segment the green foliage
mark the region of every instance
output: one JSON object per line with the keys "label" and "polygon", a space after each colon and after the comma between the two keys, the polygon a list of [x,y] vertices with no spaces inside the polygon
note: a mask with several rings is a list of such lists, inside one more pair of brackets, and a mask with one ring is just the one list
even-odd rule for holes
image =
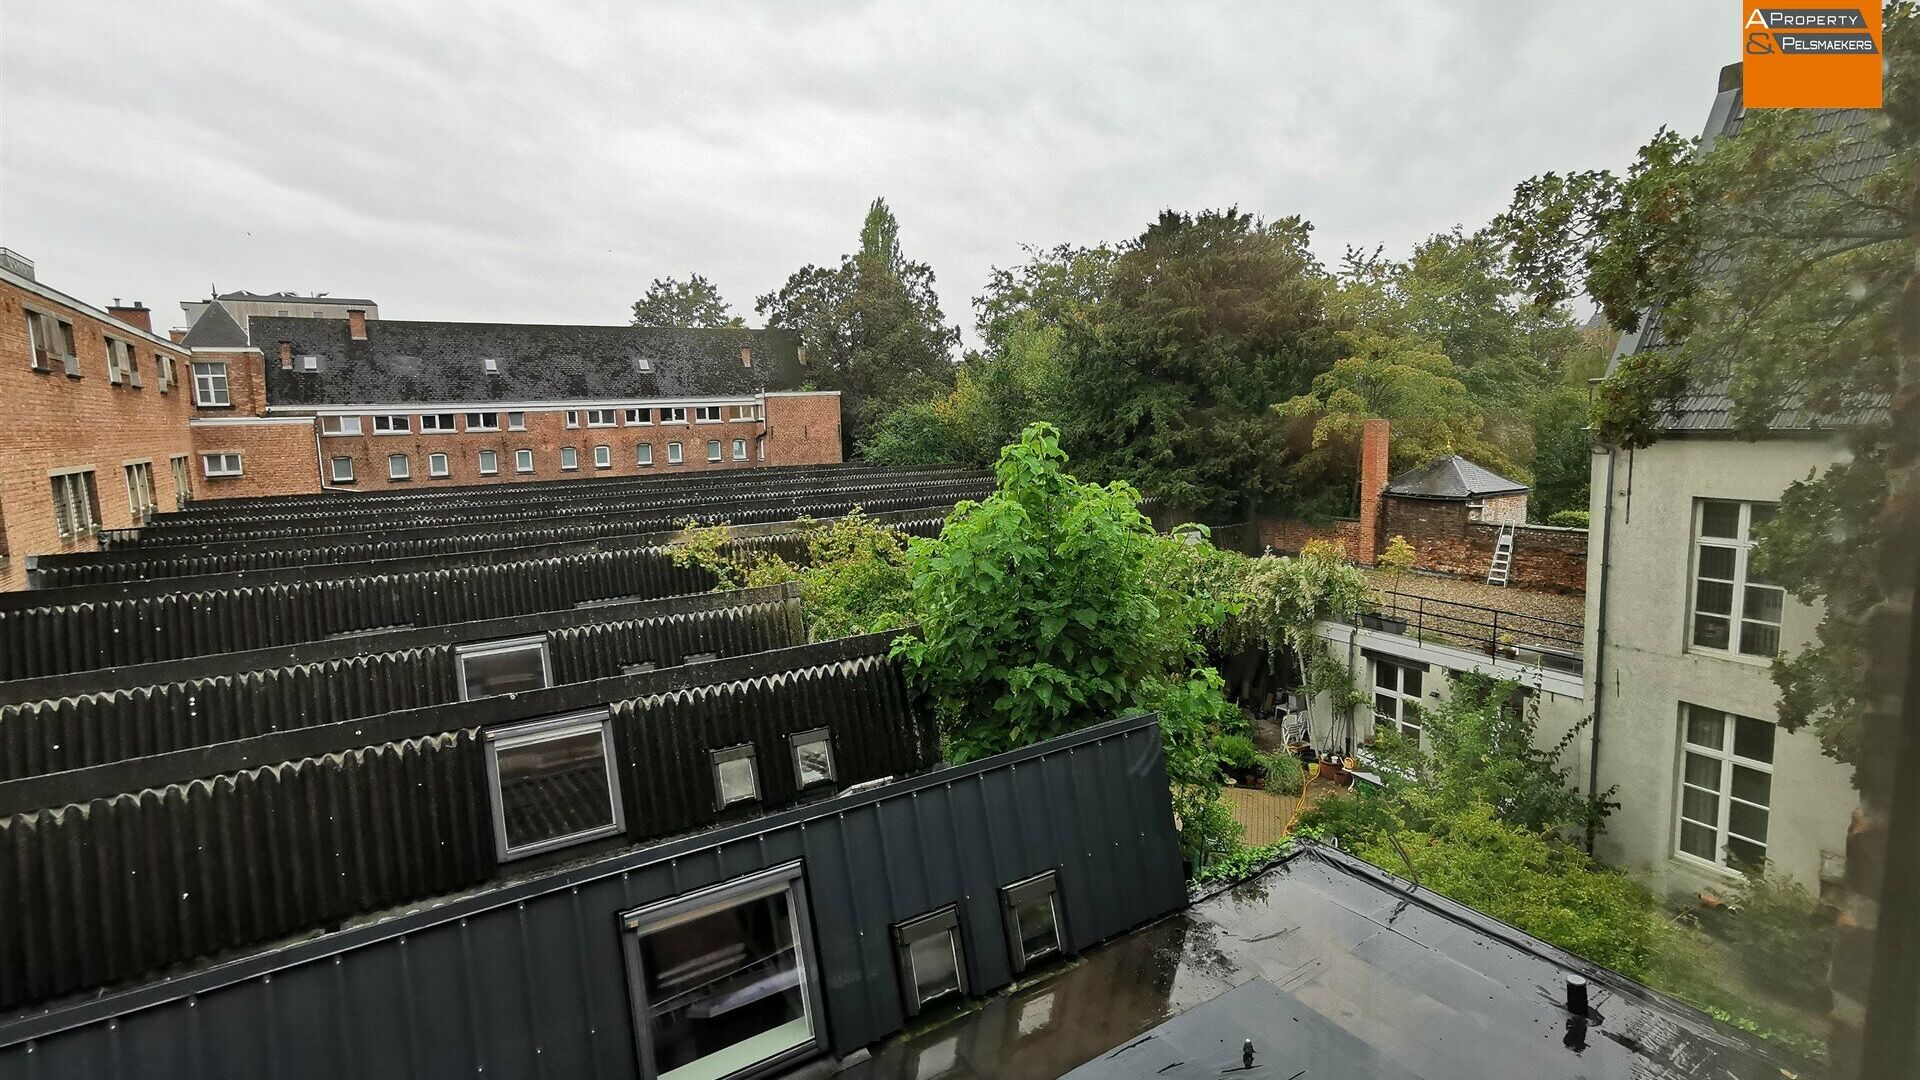
{"label": "green foliage", "polygon": [[705,568],[716,576],[716,590],[772,585],[790,581],[800,582],[802,605],[811,640],[824,640],[905,626],[914,622],[906,543],[897,531],[876,523],[856,509],[822,527],[804,519],[801,524],[808,534],[808,559],[798,567],[775,555],[742,549],[733,543],[732,530],[726,523],[702,525],[690,517],[668,553],[676,565]]}
{"label": "green foliage", "polygon": [[1557,527],[1590,528],[1590,516],[1587,510],[1560,510],[1549,515],[1546,524]]}
{"label": "green foliage", "polygon": [[1139,707],[1158,712],[1175,816],[1180,824],[1183,855],[1196,866],[1203,866],[1237,848],[1243,831],[1220,797],[1223,786],[1219,776],[1222,742],[1243,738],[1247,723],[1237,708],[1226,699],[1221,678],[1212,668],[1199,668],[1182,675],[1156,676],[1143,680],[1138,692]]}
{"label": "green foliage", "polygon": [[1403,579],[1416,565],[1417,557],[1415,549],[1403,536],[1397,534],[1389,538],[1384,548],[1376,558],[1375,567],[1387,577],[1392,593],[1393,610],[1397,613],[1400,586]]}
{"label": "green foliage", "polygon": [[696,272],[684,283],[670,276],[653,280],[643,297],[632,305],[632,325],[641,326],[699,328],[744,328],[744,320],[732,313],[715,285]]}
{"label": "green foliage", "polygon": [[1236,769],[1253,769],[1259,764],[1260,756],[1257,747],[1252,738],[1246,735],[1236,734],[1220,738],[1215,746],[1222,767]]}
{"label": "green foliage", "polygon": [[1108,294],[1119,249],[1105,245],[1085,248],[1062,244],[1043,251],[1026,245],[1027,261],[1012,268],[993,268],[982,294],[974,299],[977,329],[989,356],[1009,351],[1014,335],[1037,328],[1057,328],[1087,323],[1096,318],[1099,305]]}
{"label": "green foliage", "polygon": [[1192,885],[1199,886],[1239,881],[1250,876],[1269,864],[1284,857],[1292,846],[1290,841],[1283,839],[1272,844],[1255,847],[1241,847],[1207,864],[1196,871],[1192,879]]}
{"label": "green foliage", "polygon": [[933,271],[925,264],[906,260],[899,244],[899,224],[882,198],[874,200],[862,225],[860,249],[834,267],[806,266],[792,274],[779,290],[759,297],[755,308],[770,327],[798,332],[820,387],[842,392],[844,430],[851,441],[863,438],[868,427],[902,402],[926,399],[952,385],[952,354],[960,335],[957,327],[947,325],[935,292]]}
{"label": "green foliage", "polygon": [[1306,781],[1304,765],[1296,755],[1283,749],[1263,756],[1262,761],[1266,776],[1265,789],[1271,793],[1293,796],[1301,795]]}
{"label": "green foliage", "polygon": [[1835,936],[1835,913],[1789,875],[1774,873],[1749,873],[1731,898],[1733,913],[1726,927],[1736,957],[1753,981],[1803,1005],[1824,1008],[1829,1002],[1830,989],[1827,974]]}
{"label": "green foliage", "polygon": [[1549,519],[1563,512],[1576,512],[1584,516],[1589,502],[1592,461],[1591,438],[1586,428],[1589,419],[1587,395],[1583,388],[1562,385],[1539,393],[1531,405],[1532,442],[1534,447],[1532,491],[1528,510],[1538,519]]}
{"label": "green foliage", "polygon": [[1002,446],[1017,440],[1025,425],[1061,413],[1065,393],[1060,354],[1062,332],[1058,327],[1024,326],[1006,329],[1000,346],[991,354],[972,354],[958,372],[954,388],[942,397],[907,403],[882,416],[860,448],[862,458],[884,464],[905,465],[952,463],[985,467],[993,465]]}

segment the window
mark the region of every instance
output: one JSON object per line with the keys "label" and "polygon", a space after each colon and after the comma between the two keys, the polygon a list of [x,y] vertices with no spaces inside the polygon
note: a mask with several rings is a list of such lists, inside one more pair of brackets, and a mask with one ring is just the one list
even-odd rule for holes
{"label": "window", "polygon": [[908,1016],[918,1015],[929,1003],[946,997],[963,995],[966,991],[966,974],[960,939],[957,906],[950,906],[896,925],[893,934]]}
{"label": "window", "polygon": [[176,455],[170,459],[175,495],[176,509],[183,509],[192,498],[190,458],[186,455]]}
{"label": "window", "polygon": [[486,374],[495,374],[499,372],[500,368],[500,362],[498,358],[491,357],[483,358],[483,369]]}
{"label": "window", "polygon": [[576,410],[569,410],[565,412],[565,426],[568,428],[578,428],[580,425],[580,413]]}
{"label": "window", "polygon": [[508,430],[526,430],[526,425],[525,419],[526,413],[516,411],[507,413],[508,419]]}
{"label": "window", "polygon": [[227,365],[223,362],[193,362],[190,366],[194,381],[195,405],[202,407],[228,407],[230,403]]}
{"label": "window", "polygon": [[739,461],[747,460],[747,441],[741,438],[737,438],[732,441],[732,460]]}
{"label": "window", "polygon": [[551,671],[547,643],[544,635],[455,647],[460,700],[472,700],[545,688],[551,685]]}
{"label": "window", "polygon": [[822,1009],[811,944],[813,938],[798,864],[791,864],[623,915],[628,976],[642,1075],[682,1080],[707,1080],[772,1069],[816,1050]]}
{"label": "window", "polygon": [[727,415],[729,422],[742,421],[754,421],[760,419],[760,406],[753,404],[728,406]]}
{"label": "window", "polygon": [[707,460],[710,462],[718,462],[722,460],[722,450],[720,441],[716,440],[709,440],[707,444]]}
{"label": "window", "polygon": [[1773,517],[1772,505],[1701,499],[1696,506],[1691,644],[1693,648],[1760,657],[1773,657],[1779,652],[1784,590],[1761,577],[1749,564],[1755,544],[1754,531]]}
{"label": "window", "polygon": [[676,441],[668,443],[667,448],[667,460],[668,464],[673,465],[681,464],[683,460],[682,444]]}
{"label": "window", "polygon": [[304,372],[318,372],[320,365],[320,356],[313,354],[303,354],[298,357],[298,368]]}
{"label": "window", "polygon": [[202,453],[203,474],[209,478],[236,477],[243,475],[242,455],[237,452]]}
{"label": "window", "polygon": [[481,475],[496,475],[498,471],[498,456],[497,451],[490,449],[478,451],[478,470]]}
{"label": "window", "polygon": [[497,855],[504,861],[623,831],[624,823],[613,754],[610,716],[599,710],[487,731],[487,761],[493,805]]}
{"label": "window", "polygon": [[1056,874],[1048,871],[1000,889],[1010,959],[1016,974],[1024,972],[1031,963],[1061,950],[1060,916]]}
{"label": "window", "polygon": [[404,434],[410,432],[409,416],[397,414],[373,415],[373,429],[376,434]]}
{"label": "window", "polygon": [[640,357],[635,360],[636,369],[641,372],[651,372],[653,369],[653,364],[650,358],[644,357]]}
{"label": "window", "polygon": [[652,421],[652,413],[651,409],[634,408],[624,409],[624,422],[629,426],[651,425]]}
{"label": "window", "polygon": [[695,422],[706,423],[720,422],[722,418],[722,406],[698,406],[695,410]]}
{"label": "window", "polygon": [[356,436],[362,433],[361,417],[357,416],[322,416],[321,421],[321,432],[323,436]]}
{"label": "window", "polygon": [[400,480],[410,478],[410,458],[405,454],[391,454],[388,456],[389,476],[390,480]]}
{"label": "window", "polygon": [[52,317],[38,311],[24,310],[29,346],[29,366],[32,371],[50,372],[56,357],[63,359],[60,355]]}
{"label": "window", "polygon": [[1769,722],[1683,703],[1681,719],[1683,742],[1677,846],[1684,855],[1731,868],[1757,868],[1765,861],[1776,726]]}
{"label": "window", "polygon": [[660,423],[664,424],[671,423],[686,423],[686,408],[664,408],[660,410]]}
{"label": "window", "polygon": [[754,747],[750,744],[742,744],[737,746],[711,751],[711,757],[716,809],[721,810],[739,803],[757,801],[759,795]]}
{"label": "window", "polygon": [[577,447],[568,446],[560,448],[560,466],[562,470],[577,470],[579,462]]}
{"label": "window", "polygon": [[51,476],[52,495],[58,536],[65,538],[88,534],[97,529],[100,516],[93,470],[74,470]]}
{"label": "window", "polygon": [[653,454],[651,444],[643,443],[636,446],[636,464],[640,467],[650,467],[653,463]]}
{"label": "window", "polygon": [[452,432],[456,430],[456,419],[455,414],[425,414],[420,417],[420,432]]}
{"label": "window", "polygon": [[127,491],[130,516],[135,523],[144,523],[155,509],[151,462],[138,462],[123,466],[125,484]]}
{"label": "window", "polygon": [[590,409],[585,412],[587,427],[608,427],[615,426],[617,414],[616,410],[610,409]]}
{"label": "window", "polygon": [[353,457],[343,455],[330,457],[330,473],[332,481],[336,483],[351,483],[355,481]]}
{"label": "window", "polygon": [[831,783],[835,777],[830,730],[823,727],[793,734],[789,737],[797,789],[805,789],[818,784]]}
{"label": "window", "polygon": [[465,425],[467,431],[499,431],[498,413],[493,412],[465,413]]}
{"label": "window", "polygon": [[606,469],[611,467],[612,459],[610,446],[602,444],[594,447],[593,452],[594,466],[598,469]]}
{"label": "window", "polygon": [[171,355],[155,351],[155,363],[159,389],[163,393],[169,392],[176,382],[177,371],[175,358]]}
{"label": "window", "polygon": [[1422,690],[1423,668],[1398,664],[1380,659],[1374,659],[1374,721],[1377,728],[1396,733],[1417,743],[1421,734],[1420,714]]}
{"label": "window", "polygon": [[137,366],[137,356],[135,347],[131,342],[103,335],[107,359],[107,376],[110,384],[118,385],[125,381],[129,386],[138,388],[142,385]]}
{"label": "window", "polygon": [[429,453],[429,477],[434,478],[446,478],[449,474],[449,455],[443,452]]}
{"label": "window", "polygon": [[515,451],[515,465],[517,473],[531,473],[534,469],[534,457],[532,449],[520,449]]}

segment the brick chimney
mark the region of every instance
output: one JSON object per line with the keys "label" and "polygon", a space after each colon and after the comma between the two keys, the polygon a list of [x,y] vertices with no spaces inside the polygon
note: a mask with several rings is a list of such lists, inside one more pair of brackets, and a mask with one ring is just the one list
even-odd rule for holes
{"label": "brick chimney", "polygon": [[350,339],[354,341],[367,341],[366,310],[356,308],[347,310]]}
{"label": "brick chimney", "polygon": [[280,369],[290,371],[293,367],[293,356],[290,341],[283,340],[278,343],[279,347]]}
{"label": "brick chimney", "polygon": [[133,301],[131,305],[122,305],[120,298],[115,298],[112,305],[107,308],[108,314],[118,321],[138,328],[150,334],[152,333],[151,310],[138,300]]}
{"label": "brick chimney", "polygon": [[1360,528],[1359,547],[1363,562],[1371,566],[1381,546],[1383,519],[1383,493],[1389,481],[1390,423],[1382,417],[1363,420],[1360,456],[1359,524]]}

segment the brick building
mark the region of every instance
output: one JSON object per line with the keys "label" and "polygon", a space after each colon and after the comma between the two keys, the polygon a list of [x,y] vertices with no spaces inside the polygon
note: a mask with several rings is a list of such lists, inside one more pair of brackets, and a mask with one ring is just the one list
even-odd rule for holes
{"label": "brick building", "polygon": [[100,530],[136,526],[157,509],[174,509],[193,496],[198,479],[188,421],[193,412],[188,351],[151,331],[151,310],[139,304],[100,309],[39,283],[29,261],[9,253],[0,263],[0,395],[11,413],[0,461],[0,589],[24,588],[27,555],[95,550]]}
{"label": "brick building", "polygon": [[807,366],[792,335],[767,330],[541,325],[380,320],[350,308],[345,319],[252,315],[244,324],[220,303],[211,303],[181,342],[192,355],[194,445],[207,496],[222,497],[521,481],[837,462],[841,459],[838,393],[803,391]]}

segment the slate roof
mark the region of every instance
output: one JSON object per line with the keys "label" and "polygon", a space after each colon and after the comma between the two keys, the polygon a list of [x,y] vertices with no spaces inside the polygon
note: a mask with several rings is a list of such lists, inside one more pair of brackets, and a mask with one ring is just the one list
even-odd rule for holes
{"label": "slate roof", "polygon": [[1450,500],[1466,499],[1489,495],[1527,492],[1529,488],[1457,455],[1452,455],[1437,460],[1425,466],[1405,471],[1392,479],[1386,489],[1388,494],[1405,497]]}
{"label": "slate roof", "polygon": [[[351,341],[349,323],[341,319],[254,316],[249,320],[252,343],[270,356],[266,366],[268,398],[275,406],[451,404],[744,396],[763,391],[796,389],[804,380],[796,335],[773,330],[510,324],[368,319],[366,341]],[[319,356],[318,371],[282,370],[276,360],[280,341],[290,342],[295,356]],[[751,348],[752,367],[742,365],[741,347]],[[498,372],[486,373],[484,360],[498,360]]]}
{"label": "slate roof", "polygon": [[217,300],[208,304],[180,343],[189,348],[246,348],[249,344],[247,332],[224,305]]}
{"label": "slate roof", "polygon": [[[1856,191],[1866,179],[1886,167],[1892,151],[1873,134],[1881,125],[1877,110],[1851,109],[1805,110],[1812,119],[1809,138],[1841,133],[1847,136],[1836,157],[1819,169],[1819,177],[1843,191]],[[1667,432],[1728,433],[1734,431],[1733,404],[1724,379],[1700,383],[1673,404],[1660,427]],[[1702,137],[1706,143],[1738,135],[1745,119],[1740,63],[1723,68],[1719,93]],[[1845,428],[1884,420],[1888,403],[1882,402],[1841,415],[1824,417],[1797,407],[1782,408],[1767,426],[1781,433]],[[1637,332],[1623,335],[1607,369],[1610,376],[1627,355],[1673,347],[1661,328],[1661,311],[1646,313]],[[1705,263],[1711,272],[1712,258]]]}

